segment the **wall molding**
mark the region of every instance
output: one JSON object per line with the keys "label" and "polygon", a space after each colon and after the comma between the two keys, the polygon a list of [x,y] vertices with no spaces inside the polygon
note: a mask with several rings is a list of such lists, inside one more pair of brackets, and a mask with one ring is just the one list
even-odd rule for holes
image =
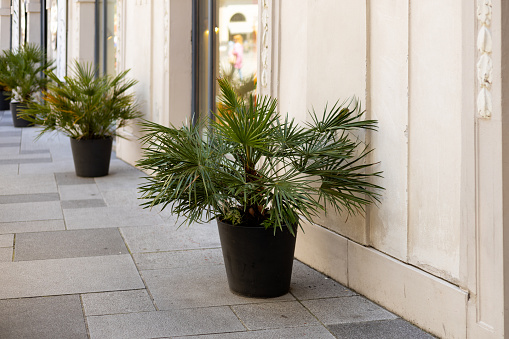
{"label": "wall molding", "polygon": [[477,17],[479,28],[477,36],[477,47],[479,54],[477,65],[478,94],[477,99],[477,111],[480,117],[487,119],[491,118],[493,110],[493,103],[491,91],[492,83],[493,64],[491,56],[493,46],[491,33],[492,11],[492,0],[478,0],[477,13]]}

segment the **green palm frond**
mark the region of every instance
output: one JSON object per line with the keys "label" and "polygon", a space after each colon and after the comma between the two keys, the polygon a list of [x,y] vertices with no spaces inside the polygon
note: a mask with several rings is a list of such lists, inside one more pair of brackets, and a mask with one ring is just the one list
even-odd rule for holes
{"label": "green palm frond", "polygon": [[222,95],[215,120],[199,126],[167,127],[148,121],[143,122],[144,138],[144,156],[136,165],[151,174],[140,187],[145,208],[157,205],[171,208],[172,212],[190,222],[202,222],[217,218],[234,224],[259,225],[275,229],[288,227],[293,234],[301,220],[311,221],[329,207],[340,213],[362,213],[367,205],[379,200],[381,187],[370,181],[382,173],[372,170],[376,164],[368,162],[371,149],[355,135],[362,130],[376,130],[377,122],[373,120],[362,120],[363,112],[356,100],[334,105],[330,110],[326,107],[322,116],[311,111],[311,121],[303,126],[286,116],[281,117],[277,110],[277,101],[269,97],[257,97],[241,98],[226,79],[218,79]]}
{"label": "green palm frond", "polygon": [[72,70],[72,76],[67,76],[61,81],[54,72],[48,72],[48,78],[53,81],[43,93],[43,104],[31,103],[22,115],[25,119],[42,126],[41,135],[49,131],[60,131],[72,138],[79,139],[98,139],[117,136],[117,129],[126,125],[128,121],[141,117],[134,93],[129,91],[137,82],[133,80],[126,79],[127,71],[121,73],[114,77],[109,75],[98,76],[95,67],[89,63],[83,64],[76,62]]}

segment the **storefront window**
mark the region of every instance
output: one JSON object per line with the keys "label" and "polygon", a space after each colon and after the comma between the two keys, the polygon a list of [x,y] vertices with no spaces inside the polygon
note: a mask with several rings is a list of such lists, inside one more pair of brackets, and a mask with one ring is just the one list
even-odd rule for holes
{"label": "storefront window", "polygon": [[227,77],[239,90],[241,95],[245,96],[256,91],[256,79],[257,57],[256,43],[258,28],[258,0],[195,0],[193,4],[195,17],[193,30],[193,36],[196,40],[193,50],[193,74],[194,78],[193,95],[193,111],[196,117],[211,117],[218,99],[216,89],[218,77]]}
{"label": "storefront window", "polygon": [[116,74],[117,62],[118,27],[117,0],[96,0],[96,52],[96,63],[101,73],[106,74]]}

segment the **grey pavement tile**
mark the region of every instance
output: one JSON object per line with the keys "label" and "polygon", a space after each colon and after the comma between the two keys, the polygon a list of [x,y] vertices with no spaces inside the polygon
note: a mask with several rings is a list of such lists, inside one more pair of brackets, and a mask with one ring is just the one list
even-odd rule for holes
{"label": "grey pavement tile", "polygon": [[356,323],[340,324],[328,326],[329,330],[338,338],[367,339],[431,339],[435,337],[423,331],[409,323],[401,319],[396,319],[394,320],[386,320]]}
{"label": "grey pavement tile", "polygon": [[135,289],[141,289],[145,287],[132,260],[130,255],[116,255],[114,256],[90,257],[28,261],[4,263],[0,263],[0,287],[0,299],[44,296],[68,294],[100,292]]}
{"label": "grey pavement tile", "polygon": [[20,152],[20,154],[45,154],[50,153],[50,150],[48,149],[22,149]]}
{"label": "grey pavement tile", "polygon": [[49,202],[16,203],[14,204],[0,204],[0,222],[32,221],[38,220],[42,220],[63,219],[62,210],[59,201],[51,201]]}
{"label": "grey pavement tile", "polygon": [[63,339],[87,339],[87,333],[84,319],[79,297],[78,295],[69,295],[67,296],[61,296],[4,300],[0,300],[0,338],[5,339],[16,339],[23,338],[52,339],[56,338]]}
{"label": "grey pavement tile", "polygon": [[[4,138],[5,137],[21,137],[22,133],[21,131],[17,131],[17,130],[12,131],[6,130],[8,131],[2,131],[0,135],[0,137]],[[5,114],[3,119],[7,119],[11,118],[10,115],[7,117],[6,118]]]}
{"label": "grey pavement tile", "polygon": [[141,195],[135,190],[132,189],[128,190],[113,190],[101,192],[104,199],[109,206],[131,206],[135,207],[140,208],[139,206],[142,201],[137,198]]}
{"label": "grey pavement tile", "polygon": [[59,201],[60,197],[58,193],[38,193],[36,194],[29,194],[7,195],[0,195],[0,204],[24,203],[36,202],[55,201]]}
{"label": "grey pavement tile", "polygon": [[197,336],[173,337],[173,339],[291,339],[336,339],[324,326],[310,326],[308,327],[301,327],[281,328],[268,330],[264,330],[241,332],[214,334],[203,335]]}
{"label": "grey pavement tile", "polygon": [[246,330],[229,307],[214,307],[212,308],[203,308],[187,310],[167,311],[134,313],[114,315],[94,316],[87,317],[89,331],[91,339],[134,339],[155,338],[176,336],[231,332]]}
{"label": "grey pavement tile", "polygon": [[15,155],[13,154],[1,154],[0,152],[0,161],[17,159],[22,160],[27,159],[31,160],[36,159],[50,159],[52,154],[48,153],[42,153],[24,154],[20,152],[19,153],[19,148]]}
{"label": "grey pavement tile", "polygon": [[389,320],[398,318],[395,315],[372,302],[361,296],[354,296],[350,297],[332,298],[302,301],[302,304],[307,308],[323,323],[327,325],[343,323],[362,322],[377,320]]}
{"label": "grey pavement tile", "polygon": [[161,223],[161,220],[159,216],[148,211],[142,211],[128,207],[98,207],[94,208],[67,209],[63,211],[67,227],[69,229],[101,228],[134,226],[157,225]]}
{"label": "grey pavement tile", "polygon": [[[18,149],[18,151],[21,144],[20,142],[0,142],[0,148],[4,148],[4,147],[8,148],[12,148],[14,147]],[[1,137],[0,140],[2,140]]]}
{"label": "grey pavement tile", "polygon": [[279,329],[261,330],[242,332],[227,333],[203,335],[199,336],[172,337],[174,339],[291,339],[336,339],[324,326],[310,326],[308,327],[284,328]]}
{"label": "grey pavement tile", "polygon": [[2,176],[9,176],[18,175],[19,169],[19,165],[17,164],[10,164],[6,165],[0,165],[0,183],[1,181]]}
{"label": "grey pavement tile", "polygon": [[14,234],[2,234],[4,235],[0,235],[0,248],[5,247],[13,247],[14,243]]}
{"label": "grey pavement tile", "polygon": [[181,226],[178,230],[176,225],[158,225],[150,227],[122,227],[121,231],[125,239],[128,246],[133,253],[167,251],[189,249],[212,248],[220,248],[220,241],[216,224],[194,224],[190,226]]}
{"label": "grey pavement tile", "polygon": [[67,209],[86,208],[101,207],[105,207],[107,206],[103,199],[82,199],[80,200],[69,200],[61,201],[61,205],[63,209]]}
{"label": "grey pavement tile", "polygon": [[0,179],[0,195],[32,194],[43,193],[57,193],[57,187],[54,176],[53,174],[37,174],[28,176],[21,175],[1,176]]}
{"label": "grey pavement tile", "polygon": [[8,147],[0,147],[0,155],[4,156],[7,155],[16,155],[20,153],[19,144],[18,146]]}
{"label": "grey pavement tile", "polygon": [[14,261],[24,261],[66,258],[85,257],[102,256],[124,254],[128,254],[128,251],[120,234],[118,229],[89,229],[85,230],[59,231],[51,232],[21,233],[16,235],[16,241]]}
{"label": "grey pavement tile", "polygon": [[351,296],[356,295],[356,293],[350,290],[339,283],[333,280],[302,263],[298,261],[294,261],[291,284],[291,292],[296,298],[300,300],[324,298]]}
{"label": "grey pavement tile", "polygon": [[85,313],[85,316],[115,314],[128,313],[143,312],[156,311],[148,292],[144,290],[136,290],[96,293],[84,294],[81,296]]}
{"label": "grey pavement tile", "polygon": [[224,262],[221,249],[219,247],[214,249],[183,250],[168,252],[146,253],[138,253],[132,254],[137,265],[140,270],[147,270],[171,268],[178,268],[215,265],[224,265]]}
{"label": "grey pavement tile", "polygon": [[297,301],[291,301],[289,302],[279,302],[263,303],[251,305],[244,305],[232,306],[233,310],[245,326],[250,330],[306,326],[319,325],[319,323],[314,316],[310,313]]}
{"label": "grey pavement tile", "polygon": [[49,174],[53,175],[54,173],[61,172],[65,172],[74,171],[74,164],[68,160],[60,161],[55,161],[55,157],[53,157],[53,162],[44,163],[40,163],[35,166],[32,164],[19,164],[19,171],[20,175],[31,175],[43,173],[44,174]]}
{"label": "grey pavement tile", "polygon": [[145,270],[141,272],[147,287],[151,294],[157,307],[162,310],[166,310],[190,308],[216,306],[250,304],[264,302],[273,302],[289,300],[295,300],[291,294],[287,294],[278,298],[266,299],[248,298],[237,295],[230,291],[228,285],[224,266],[215,265],[217,266],[206,266],[182,268],[157,270]]}
{"label": "grey pavement tile", "polygon": [[58,187],[60,194],[61,200],[73,200],[94,199],[98,199],[102,197],[95,183],[91,184],[69,185],[62,185]]}
{"label": "grey pavement tile", "polygon": [[13,158],[9,159],[0,159],[0,164],[4,165],[9,164],[30,164],[47,163],[51,163],[53,159],[49,158],[18,158],[14,159]]}
{"label": "grey pavement tile", "polygon": [[66,172],[62,173],[56,173],[54,174],[56,181],[59,186],[62,185],[70,185],[91,184],[95,184],[94,178],[91,178],[79,177],[74,173],[76,172]]}
{"label": "grey pavement tile", "polygon": [[13,247],[9,247],[11,248],[0,248],[0,262],[12,262],[13,252]]}
{"label": "grey pavement tile", "polygon": [[39,220],[35,221],[13,222],[0,222],[0,234],[14,233],[35,232],[52,231],[65,230],[65,225],[63,219],[59,220]]}

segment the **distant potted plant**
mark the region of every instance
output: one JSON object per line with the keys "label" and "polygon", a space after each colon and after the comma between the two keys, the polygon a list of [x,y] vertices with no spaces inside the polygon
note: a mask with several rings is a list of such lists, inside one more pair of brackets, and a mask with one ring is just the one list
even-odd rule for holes
{"label": "distant potted plant", "polygon": [[4,50],[0,62],[0,83],[9,94],[10,92],[11,101],[10,105],[13,121],[15,127],[26,127],[30,122],[20,117],[20,112],[34,99],[34,95],[45,88],[49,80],[42,73],[54,69],[52,61],[46,62],[44,54],[39,46],[27,44],[16,50]]}
{"label": "distant potted plant", "polygon": [[72,75],[60,80],[52,71],[47,74],[52,81],[42,96],[43,104],[32,102],[23,114],[24,118],[42,127],[39,136],[49,131],[58,131],[70,137],[76,174],[83,177],[96,177],[108,175],[113,138],[121,135],[117,133],[118,128],[124,127],[129,121],[141,116],[135,98],[135,94],[130,90],[138,81],[126,79],[127,70],[115,76],[106,75],[98,76],[94,67],[90,64],[81,64],[76,61],[71,71]]}
{"label": "distant potted plant", "polygon": [[380,187],[371,182],[372,177],[380,176],[368,159],[370,149],[353,134],[358,130],[376,130],[377,121],[361,119],[363,113],[356,103],[336,105],[321,116],[310,112],[312,122],[301,125],[278,113],[276,100],[266,97],[254,99],[252,95],[245,103],[236,93],[228,81],[220,78],[219,83],[222,95],[215,120],[206,125],[169,127],[146,121],[142,123],[145,135],[142,139],[145,145],[143,158],[136,164],[150,174],[140,186],[145,208],[159,205],[170,208],[172,212],[189,223],[217,220],[229,287],[233,292],[250,297],[277,297],[289,291],[297,230],[303,220],[310,222],[321,213],[330,209],[340,213],[354,214],[362,211],[366,205],[378,200]]}

